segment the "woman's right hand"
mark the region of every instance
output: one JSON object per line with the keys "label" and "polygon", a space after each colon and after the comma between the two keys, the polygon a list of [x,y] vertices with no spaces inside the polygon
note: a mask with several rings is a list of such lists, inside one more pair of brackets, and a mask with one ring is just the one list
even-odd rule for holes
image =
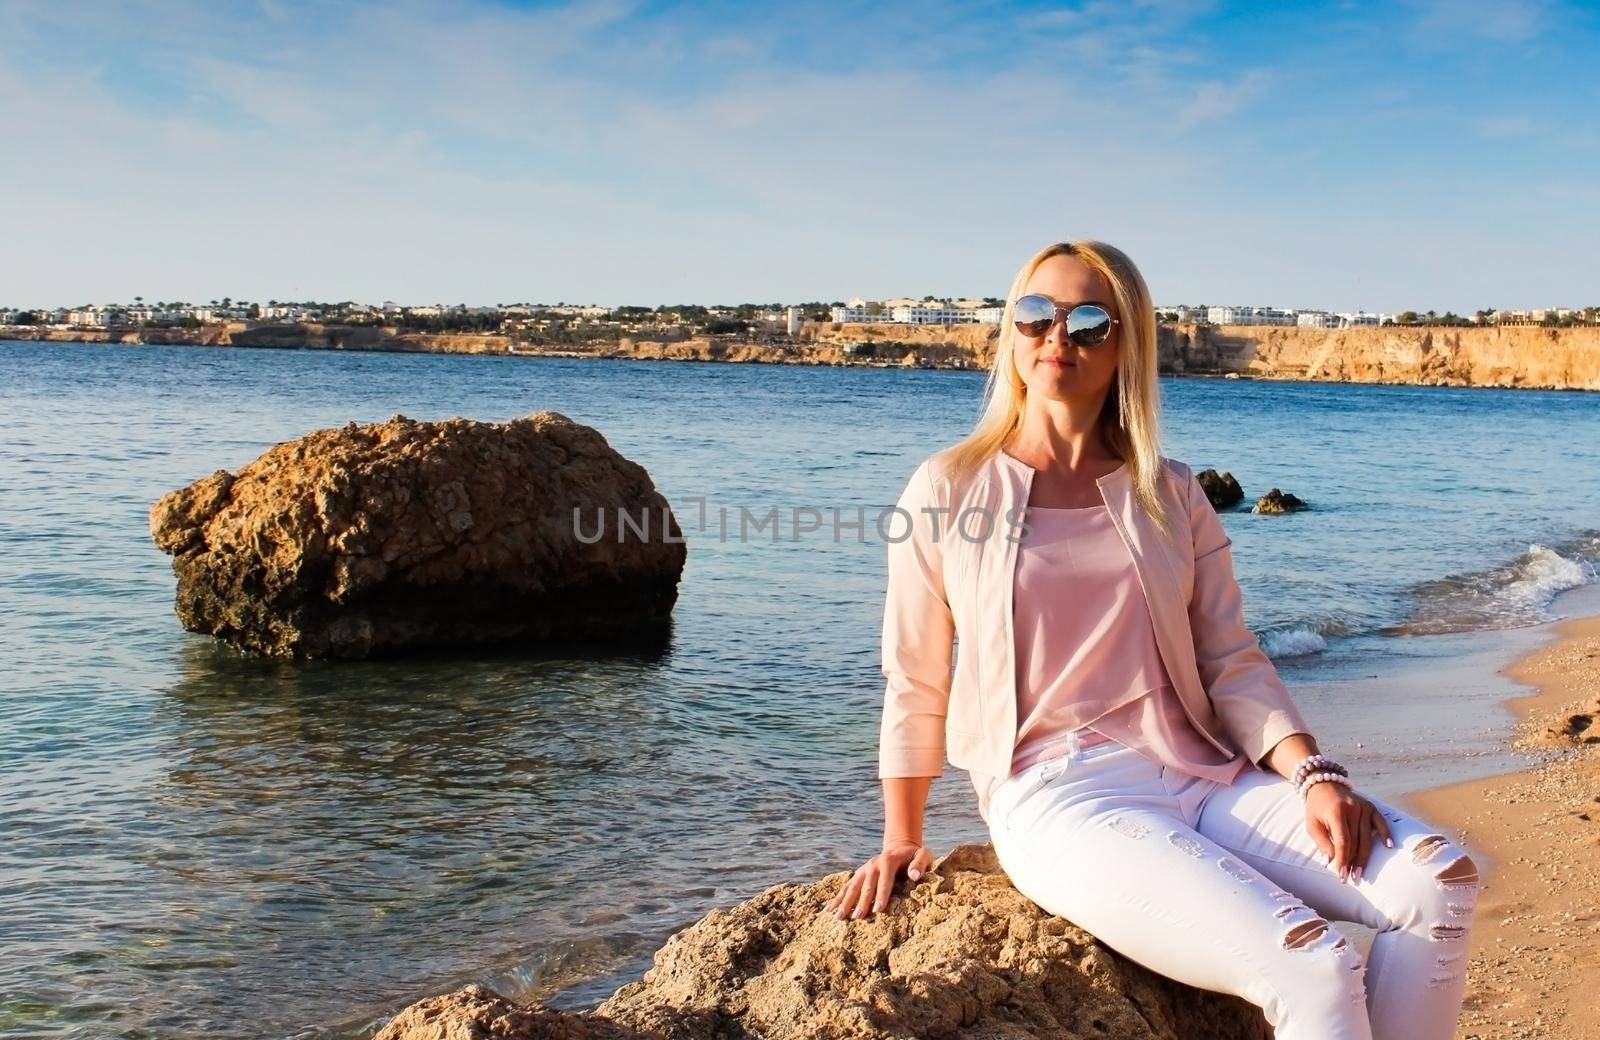
{"label": "woman's right hand", "polygon": [[910,841],[898,841],[885,844],[884,850],[858,868],[839,893],[825,905],[831,911],[840,919],[863,917],[887,907],[895,884],[903,870],[914,884],[931,866],[934,856],[926,846]]}

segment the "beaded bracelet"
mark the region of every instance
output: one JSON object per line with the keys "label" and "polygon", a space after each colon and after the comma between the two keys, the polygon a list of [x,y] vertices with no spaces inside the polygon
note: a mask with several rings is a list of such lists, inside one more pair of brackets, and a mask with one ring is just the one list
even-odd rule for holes
{"label": "beaded bracelet", "polygon": [[1315,753],[1306,756],[1297,765],[1295,771],[1303,776],[1307,772],[1318,766],[1325,766],[1331,768],[1338,768],[1338,763],[1327,755],[1319,753]]}
{"label": "beaded bracelet", "polygon": [[1334,772],[1348,776],[1348,770],[1338,762],[1322,754],[1307,755],[1297,766],[1289,779],[1298,787],[1303,779],[1312,772],[1319,769]]}
{"label": "beaded bracelet", "polygon": [[1306,798],[1310,789],[1318,783],[1326,781],[1340,783],[1353,790],[1353,786],[1349,778],[1345,775],[1329,772],[1316,772],[1307,777],[1298,788],[1299,793],[1302,798]]}

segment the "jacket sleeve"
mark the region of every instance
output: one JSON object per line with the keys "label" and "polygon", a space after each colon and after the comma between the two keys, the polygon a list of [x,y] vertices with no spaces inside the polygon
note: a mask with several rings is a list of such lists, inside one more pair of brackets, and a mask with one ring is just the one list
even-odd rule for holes
{"label": "jacket sleeve", "polygon": [[1189,514],[1194,550],[1194,582],[1188,610],[1200,678],[1225,729],[1249,760],[1258,764],[1279,741],[1295,732],[1310,735],[1310,729],[1252,630],[1245,624],[1242,591],[1237,581],[1231,551],[1232,543],[1195,474],[1187,470]]}
{"label": "jacket sleeve", "polygon": [[938,511],[928,460],[921,462],[896,504],[901,513],[890,513],[883,526],[887,548],[887,588],[882,630],[882,672],[887,680],[880,726],[879,777],[941,776],[944,770],[946,713],[951,684],[953,617],[945,595],[942,561],[945,514]]}

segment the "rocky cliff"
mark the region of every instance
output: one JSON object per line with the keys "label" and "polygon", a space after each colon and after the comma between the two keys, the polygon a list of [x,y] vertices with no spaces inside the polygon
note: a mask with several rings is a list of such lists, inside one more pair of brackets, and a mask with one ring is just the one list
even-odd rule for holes
{"label": "rocky cliff", "polygon": [[[1184,325],[1161,325],[1158,335],[1158,359],[1162,373],[1319,381],[1600,390],[1600,327],[1506,327],[1488,328],[1398,327],[1325,330],[1277,327]],[[998,343],[998,325],[908,326],[806,322],[793,341],[747,342],[739,337],[699,337],[666,342],[630,338],[557,347],[529,346],[498,334],[420,333],[385,327],[313,325],[208,326],[201,329],[42,330],[23,327],[0,328],[0,339],[42,339],[55,341],[179,343],[199,345],[637,359],[989,369]]]}
{"label": "rocky cliff", "polygon": [[[1158,334],[1159,368],[1167,374],[1232,375],[1271,379],[1406,384],[1600,390],[1600,327],[1545,328],[1532,326],[1482,328],[1390,327],[1331,330],[1253,326],[1182,325],[1161,325]],[[818,345],[854,346],[866,355],[895,357],[911,351],[942,367],[952,358],[967,357],[973,367],[989,368],[1000,336],[998,326],[908,326],[808,323],[800,339]]]}
{"label": "rocky cliff", "polygon": [[1549,328],[1530,326],[1480,328],[1390,327],[1325,330],[1280,327],[1163,325],[1158,345],[1163,370],[1175,373],[1249,375],[1263,378],[1376,383],[1600,390],[1600,327]]}

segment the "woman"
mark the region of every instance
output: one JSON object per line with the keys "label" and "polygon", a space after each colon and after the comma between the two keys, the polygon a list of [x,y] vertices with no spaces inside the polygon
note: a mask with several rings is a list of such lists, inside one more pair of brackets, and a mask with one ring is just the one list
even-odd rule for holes
{"label": "woman", "polygon": [[[922,839],[924,803],[945,758],[969,771],[999,862],[1021,893],[1150,969],[1193,986],[1238,995],[1260,1006],[1279,1040],[1446,1040],[1454,1035],[1478,887],[1477,867],[1461,846],[1405,812],[1353,790],[1344,767],[1324,755],[1247,625],[1226,533],[1189,466],[1159,454],[1156,323],[1146,283],[1126,255],[1102,242],[1052,244],[1022,266],[1009,293],[983,416],[971,436],[921,462],[886,525],[889,581],[883,631],[885,694],[879,756],[886,814],[883,850],[856,871],[829,906],[840,918],[882,911],[903,871],[915,883],[934,859]],[[1328,918],[1358,921],[1378,931],[1365,963]]]}

